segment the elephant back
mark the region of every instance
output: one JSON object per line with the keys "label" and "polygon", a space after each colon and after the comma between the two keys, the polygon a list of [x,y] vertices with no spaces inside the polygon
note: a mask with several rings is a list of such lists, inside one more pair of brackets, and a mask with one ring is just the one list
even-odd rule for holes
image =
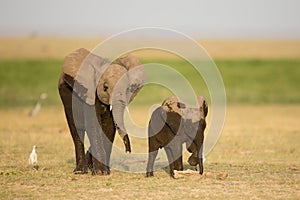
{"label": "elephant back", "polygon": [[185,109],[182,110],[183,115],[182,113],[183,118],[188,119],[190,119],[194,124],[194,122],[198,122],[205,119],[207,115],[208,109],[206,101],[204,97],[202,96],[198,96],[197,99],[197,105],[196,107],[194,106],[187,105]]}
{"label": "elephant back", "polygon": [[181,105],[183,105],[179,103],[179,99],[177,97],[173,96],[172,96],[168,98],[162,103],[162,105],[163,109],[167,112],[175,112],[179,114],[181,117],[182,115],[182,110],[181,110],[183,106],[179,106]]}
{"label": "elephant back", "polygon": [[198,107],[193,107],[186,104],[187,103],[180,102],[178,98],[174,96],[170,96],[172,97],[167,98],[162,104],[163,109],[167,112],[175,112],[177,113],[185,119],[191,120],[192,122],[196,122],[201,120],[201,119],[205,120],[205,118],[207,115],[208,111],[208,107],[205,99],[203,96],[199,96],[197,97],[197,101]]}
{"label": "elephant back", "polygon": [[73,78],[75,78],[84,60],[90,53],[89,51],[83,48],[81,48],[72,52],[65,57],[63,65],[62,64],[62,69],[63,73],[68,75],[72,77]]}

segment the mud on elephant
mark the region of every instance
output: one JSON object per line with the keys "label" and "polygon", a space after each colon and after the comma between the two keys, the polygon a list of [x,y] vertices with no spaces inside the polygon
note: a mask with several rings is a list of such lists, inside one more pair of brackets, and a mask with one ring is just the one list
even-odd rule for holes
{"label": "mud on elephant", "polygon": [[199,165],[199,173],[203,174],[203,149],[204,131],[206,127],[206,118],[208,111],[208,106],[203,96],[198,96],[197,101],[199,108],[194,108],[188,107],[188,105],[180,101],[175,97],[171,97],[165,100],[160,107],[157,108],[152,114],[148,128],[148,140],[149,150],[147,167],[146,172],[146,177],[153,176],[153,168],[155,159],[160,148],[164,148],[169,163],[170,171],[170,175],[174,177],[174,170],[183,170],[182,155],[182,144],[186,142],[186,149],[193,154],[189,157],[188,162],[191,166],[195,166]]}
{"label": "mud on elephant", "polygon": [[[73,172],[77,174],[87,173],[89,166],[93,174],[110,174],[109,163],[116,129],[122,138],[127,152],[131,152],[130,141],[124,125],[123,114],[127,104],[131,102],[143,85],[145,77],[145,72],[138,59],[132,55],[128,55],[118,59],[113,62],[91,53],[88,50],[81,48],[67,55],[64,61],[61,74],[58,85],[59,93],[63,104],[66,117],[75,148],[76,162],[76,166]],[[85,154],[84,139],[86,132],[90,142],[90,146],[86,156]]]}

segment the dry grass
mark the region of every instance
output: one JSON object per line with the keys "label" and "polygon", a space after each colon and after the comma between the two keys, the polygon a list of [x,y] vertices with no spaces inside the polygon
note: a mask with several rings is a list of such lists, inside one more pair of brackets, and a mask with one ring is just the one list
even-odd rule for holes
{"label": "dry grass", "polygon": [[[202,45],[212,57],[214,59],[300,59],[300,40],[198,40],[198,43]],[[0,38],[0,59],[47,59],[52,58],[57,59],[61,59],[68,53],[80,47],[84,47],[91,50],[103,40],[96,38],[68,38],[46,37],[12,38],[8,37],[6,38]],[[165,58],[163,59],[177,58],[173,55],[159,51],[144,51],[137,54],[139,57],[147,59],[150,58],[154,59]],[[163,42],[168,42],[174,45],[181,45],[181,41],[162,41]],[[192,57],[196,52],[189,52]]]}
{"label": "dry grass", "polygon": [[[131,199],[189,199],[193,198],[210,199],[299,199],[300,173],[299,145],[300,137],[299,119],[300,105],[263,105],[259,106],[229,106],[226,123],[221,138],[213,151],[207,158],[205,165],[205,171],[213,174],[228,173],[228,178],[220,179],[215,176],[202,178],[193,176],[175,180],[170,178],[167,172],[163,170],[158,170],[153,178],[144,178],[144,174],[138,173],[125,173],[113,169],[111,176],[73,175],[74,159],[73,145],[69,134],[61,107],[51,108],[43,108],[39,114],[32,119],[27,116],[29,109],[0,109],[0,134],[1,138],[0,145],[0,199],[90,199],[94,198]],[[39,170],[35,170],[26,163],[33,144],[38,145],[39,165]],[[133,111],[134,119],[139,119],[138,123],[145,123],[147,116],[144,112],[144,107]],[[132,140],[134,151],[141,151],[147,148]]]}

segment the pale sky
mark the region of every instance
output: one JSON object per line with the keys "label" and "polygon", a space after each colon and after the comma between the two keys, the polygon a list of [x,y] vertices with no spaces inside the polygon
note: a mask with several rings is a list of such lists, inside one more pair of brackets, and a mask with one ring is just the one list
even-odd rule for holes
{"label": "pale sky", "polygon": [[26,36],[34,33],[40,36],[106,36],[130,29],[144,26],[159,27],[174,29],[194,37],[205,38],[300,38],[300,0],[184,0],[146,0],[118,0],[44,0],[0,0],[0,36]]}

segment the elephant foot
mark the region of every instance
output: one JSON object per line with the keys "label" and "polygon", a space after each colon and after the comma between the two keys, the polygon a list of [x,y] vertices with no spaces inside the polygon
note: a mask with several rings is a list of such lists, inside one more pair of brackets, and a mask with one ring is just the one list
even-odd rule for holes
{"label": "elephant foot", "polygon": [[109,168],[105,166],[106,167],[100,167],[102,168],[96,167],[94,166],[92,170],[92,174],[93,176],[96,175],[110,175],[110,169]]}
{"label": "elephant foot", "polygon": [[199,165],[199,161],[197,157],[194,157],[190,156],[188,160],[189,165],[193,166],[197,166],[198,163]]}
{"label": "elephant foot", "polygon": [[175,178],[175,175],[174,170],[170,170],[170,176],[173,178]]}
{"label": "elephant foot", "polygon": [[74,174],[87,174],[88,172],[87,167],[84,165],[79,165],[81,164],[77,165],[73,171]]}
{"label": "elephant foot", "polygon": [[96,159],[92,159],[92,163],[93,161],[92,165],[93,165],[91,172],[92,170],[92,175],[109,175],[110,173],[110,168],[107,166],[103,164],[97,160]]}
{"label": "elephant foot", "polygon": [[110,168],[107,166],[103,164],[93,157],[91,153],[88,151],[87,151],[85,156],[87,165],[87,167],[92,173],[92,175],[109,175],[110,173]]}
{"label": "elephant foot", "polygon": [[146,177],[150,177],[154,176],[153,170],[152,172],[146,172]]}

